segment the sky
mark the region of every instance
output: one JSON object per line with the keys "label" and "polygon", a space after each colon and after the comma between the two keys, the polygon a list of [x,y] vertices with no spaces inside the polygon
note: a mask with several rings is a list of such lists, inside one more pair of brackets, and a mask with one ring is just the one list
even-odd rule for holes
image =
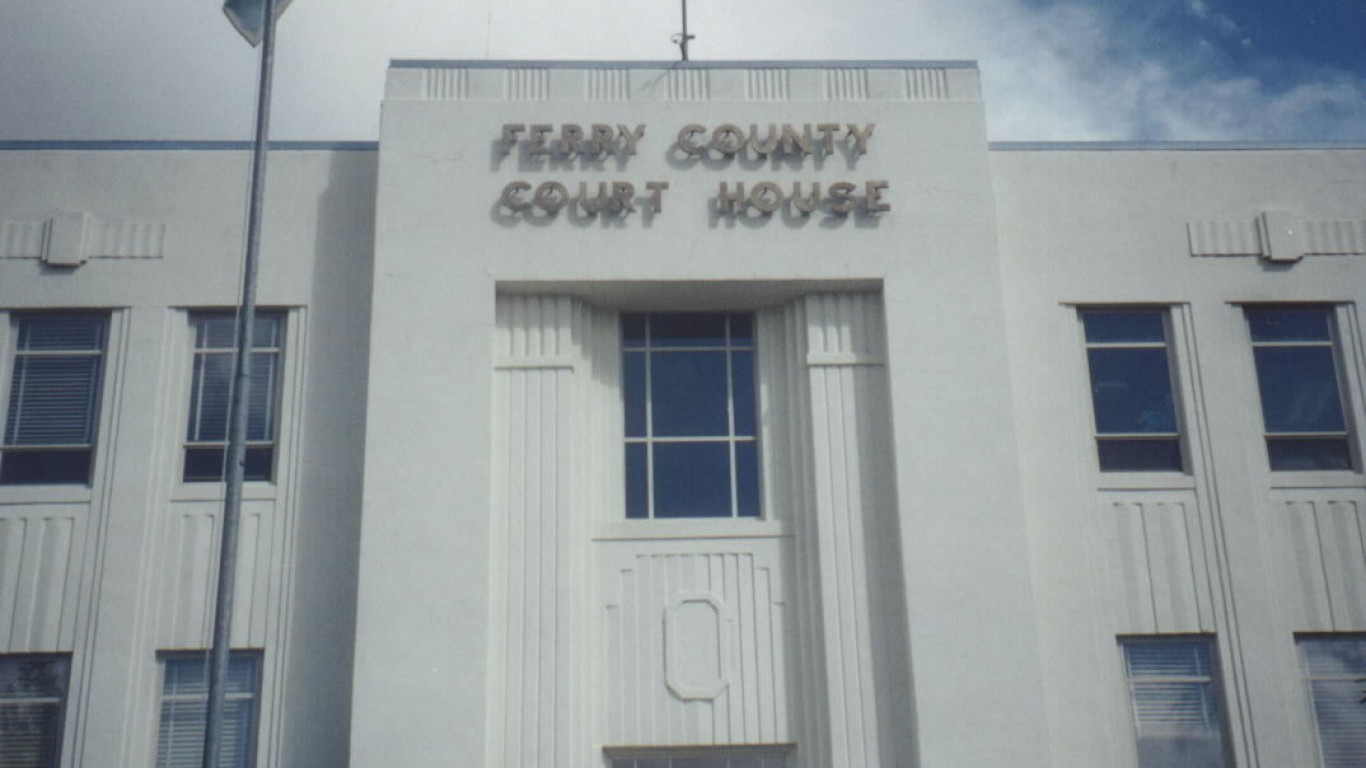
{"label": "sky", "polygon": [[[856,59],[977,60],[981,70],[989,137],[993,141],[1366,141],[1366,0],[689,0],[693,60]],[[4,0],[0,33],[0,140],[108,139],[247,140],[251,136],[258,57],[227,22],[216,0]],[[294,0],[279,25],[271,138],[279,140],[374,140],[377,136],[385,69],[390,59],[546,59],[677,60],[679,51],[669,38],[680,29],[680,0]]]}

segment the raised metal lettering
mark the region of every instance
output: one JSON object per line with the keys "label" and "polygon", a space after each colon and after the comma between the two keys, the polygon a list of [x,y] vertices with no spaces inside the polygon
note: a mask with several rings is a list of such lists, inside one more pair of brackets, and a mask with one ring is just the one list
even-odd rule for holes
{"label": "raised metal lettering", "polygon": [[804,197],[801,192],[801,182],[794,182],[791,200],[791,204],[795,209],[803,214],[809,214],[815,211],[819,205],[821,197],[821,186],[819,182],[812,182],[810,194]]}
{"label": "raised metal lettering", "polygon": [[626,126],[618,124],[620,138],[624,139],[626,154],[635,156],[638,144],[643,137],[645,130],[645,124],[638,124],[633,131]]}
{"label": "raised metal lettering", "polygon": [[512,181],[504,186],[500,199],[502,205],[514,212],[521,212],[530,208],[532,204],[520,198],[521,193],[531,189],[532,185],[524,181]]}
{"label": "raised metal lettering", "polygon": [[650,191],[650,204],[652,213],[662,213],[662,192],[670,187],[668,182],[658,181],[647,181],[645,184],[646,189]]}
{"label": "raised metal lettering", "polygon": [[717,127],[713,132],[709,148],[729,157],[733,156],[743,150],[747,140],[742,130],[736,125],[727,123]]}
{"label": "raised metal lettering", "polygon": [[855,203],[852,194],[857,188],[855,184],[848,182],[834,182],[830,186],[831,211],[840,214],[846,214],[853,210]]}
{"label": "raised metal lettering", "polygon": [[548,181],[539,185],[535,191],[534,198],[536,205],[548,213],[556,213],[569,203],[570,198],[568,190],[562,183],[555,181]]}
{"label": "raised metal lettering", "polygon": [[777,183],[767,181],[755,184],[748,198],[750,204],[763,213],[768,214],[776,212],[781,206],[783,202],[783,195]]}
{"label": "raised metal lettering", "polygon": [[687,155],[702,155],[707,148],[703,145],[692,142],[692,137],[706,132],[706,127],[698,124],[688,124],[680,129],[674,146]]}
{"label": "raised metal lettering", "polygon": [[865,186],[866,200],[866,208],[869,213],[874,213],[890,211],[891,207],[889,203],[882,202],[881,197],[882,191],[889,188],[889,182],[882,180],[871,180],[866,182]]}
{"label": "raised metal lettering", "polygon": [[875,127],[875,123],[868,123],[861,132],[856,124],[850,123],[846,125],[848,126],[849,136],[853,138],[855,143],[854,150],[856,155],[866,154],[868,141],[873,133]]}
{"label": "raised metal lettering", "polygon": [[502,127],[502,137],[500,143],[500,148],[503,154],[508,154],[517,143],[517,134],[525,130],[524,124],[504,124]]}

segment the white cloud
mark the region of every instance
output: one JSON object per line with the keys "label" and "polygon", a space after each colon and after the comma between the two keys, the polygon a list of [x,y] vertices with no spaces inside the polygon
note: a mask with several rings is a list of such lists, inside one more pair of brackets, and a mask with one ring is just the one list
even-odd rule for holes
{"label": "white cloud", "polygon": [[[1187,139],[1366,139],[1366,80],[1349,72],[1299,65],[1290,85],[1277,85],[1257,73],[1290,64],[1270,62],[1265,70],[1233,71],[1218,46],[1248,37],[1210,0],[1154,0],[1141,8],[1142,18],[1118,19],[1110,6],[1082,0],[851,0],[837,4],[822,0],[691,0],[689,9],[695,59],[977,59],[981,63],[991,139],[1000,140]],[[211,1],[190,3],[179,0],[48,0],[14,4],[0,41],[0,138],[245,138],[250,133],[254,59]],[[278,138],[367,139],[376,136],[385,67],[391,58],[525,58],[674,59],[678,52],[668,38],[680,28],[676,1],[643,4],[636,0],[583,0],[567,5],[540,0],[391,0],[301,0],[290,7],[281,29],[273,135]],[[1169,39],[1158,22],[1180,16],[1218,32],[1203,45]]]}

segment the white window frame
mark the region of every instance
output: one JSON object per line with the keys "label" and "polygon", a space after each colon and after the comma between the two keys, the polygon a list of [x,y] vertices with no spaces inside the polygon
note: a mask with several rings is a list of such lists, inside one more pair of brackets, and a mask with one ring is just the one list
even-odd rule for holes
{"label": "white window frame", "polygon": [[[0,313],[0,350],[4,351],[0,364],[0,462],[4,461],[4,453],[32,453],[46,451],[85,451],[88,455],[88,470],[84,479],[79,481],[35,482],[11,482],[0,485],[5,488],[73,488],[88,489],[93,485],[96,473],[98,450],[103,430],[106,407],[105,399],[113,348],[114,318],[109,310],[80,308],[62,311],[44,311],[14,310]],[[40,357],[44,356],[91,357],[99,359],[92,397],[90,440],[82,443],[8,444],[10,399],[13,393],[13,377],[19,357]],[[97,318],[100,322],[100,345],[98,349],[82,350],[19,350],[19,324],[30,318],[83,316]]]}
{"label": "white window frame", "polygon": [[[1118,642],[1133,732],[1136,764],[1141,768],[1169,768],[1165,766],[1145,766],[1142,762],[1140,745],[1144,737],[1146,721],[1139,707],[1136,692],[1141,687],[1151,685],[1186,685],[1205,686],[1217,711],[1212,714],[1217,728],[1223,766],[1233,765],[1227,712],[1221,683],[1218,650],[1214,637],[1201,635],[1131,635],[1118,637]],[[1209,670],[1207,675],[1176,674],[1135,677],[1131,674],[1130,648],[1156,645],[1193,645],[1205,647]],[[1209,713],[1201,712],[1203,718]]]}
{"label": "white window frame", "polygon": [[1305,683],[1306,701],[1314,728],[1314,742],[1319,765],[1323,768],[1342,768],[1348,764],[1340,762],[1328,763],[1323,742],[1323,733],[1320,721],[1320,707],[1315,695],[1314,684],[1318,682],[1346,682],[1352,685],[1360,707],[1359,732],[1352,734],[1354,740],[1366,750],[1366,669],[1341,674],[1317,673],[1312,670],[1306,648],[1315,642],[1353,642],[1361,645],[1366,654],[1366,634],[1354,633],[1303,635],[1296,637],[1297,652],[1300,658],[1301,672]]}
{"label": "white window frame", "polygon": [[[758,317],[753,310],[679,310],[633,311],[619,311],[618,355],[621,374],[619,386],[624,404],[626,389],[626,354],[641,354],[644,358],[645,435],[641,436],[626,435],[624,416],[622,424],[623,464],[623,519],[632,523],[647,521],[685,521],[764,520],[764,468],[762,464],[762,429],[759,406]],[[653,434],[653,399],[651,395],[651,354],[658,352],[720,352],[724,354],[726,366],[727,434],[698,437],[661,437]],[[727,443],[730,484],[728,491],[730,500],[729,514],[660,517],[656,514],[654,445],[691,443]],[[726,326],[726,339],[723,345],[676,347],[668,346],[652,347],[649,331],[651,317],[670,314],[687,314],[724,316]],[[751,357],[751,378],[754,389],[754,435],[738,435],[736,431],[733,352],[748,352]],[[631,445],[643,445],[646,452],[645,517],[629,518],[628,488],[632,480],[625,455]],[[757,490],[755,515],[741,515],[739,505],[739,464],[736,447],[740,442],[754,445],[755,461],[753,483]],[[628,316],[642,317],[646,327],[646,339],[643,346],[626,346],[624,324]],[[750,340],[748,345],[735,345],[731,330],[731,320],[734,315],[748,316],[750,324]]]}
{"label": "white window frame", "polygon": [[[1181,358],[1177,349],[1177,331],[1172,304],[1082,304],[1074,306],[1083,352],[1083,369],[1085,376],[1086,405],[1092,435],[1091,444],[1096,470],[1104,477],[1123,478],[1126,483],[1136,478],[1149,477],[1161,485],[1169,485],[1173,478],[1189,477],[1192,472],[1192,447],[1184,405],[1186,397],[1181,378]],[[1094,398],[1094,375],[1089,360],[1091,351],[1105,349],[1160,349],[1164,351],[1168,369],[1168,385],[1172,403],[1175,430],[1170,432],[1126,433],[1101,433]],[[1085,319],[1088,314],[1123,313],[1152,313],[1160,317],[1163,334],[1162,342],[1091,342],[1086,337]],[[1175,441],[1180,457],[1180,466],[1172,468],[1105,468],[1101,462],[1100,448],[1103,442],[1123,440]]]}
{"label": "white window frame", "polygon": [[[198,346],[199,322],[207,318],[222,318],[235,316],[233,310],[205,309],[189,309],[185,315],[188,339],[184,368],[183,399],[180,405],[178,427],[179,442],[175,467],[177,484],[189,488],[220,485],[224,476],[187,479],[185,475],[188,452],[195,449],[218,449],[226,451],[226,434],[224,440],[192,440],[190,434],[192,429],[191,414],[195,406],[194,369],[201,355],[230,356],[235,354],[235,348],[202,348]],[[275,354],[276,360],[271,399],[271,440],[247,441],[247,449],[269,447],[272,451],[270,472],[267,479],[247,479],[250,484],[273,485],[279,481],[281,465],[281,450],[286,394],[284,383],[287,378],[294,313],[283,309],[259,309],[257,317],[258,328],[262,317],[278,318],[280,323],[279,344],[271,347],[252,347],[252,354]]]}
{"label": "white window frame", "polygon": [[[1311,479],[1320,476],[1329,482],[1345,473],[1361,473],[1363,461],[1358,437],[1361,433],[1360,414],[1354,393],[1360,390],[1360,382],[1354,368],[1361,363],[1353,359],[1351,337],[1354,314],[1347,305],[1333,302],[1271,302],[1242,303],[1239,307],[1243,329],[1247,339],[1252,389],[1258,404],[1257,418],[1258,430],[1262,437],[1262,461],[1266,469],[1284,483],[1289,478]],[[1331,348],[1338,398],[1344,421],[1345,432],[1275,433],[1267,431],[1261,395],[1261,382],[1256,367],[1256,349],[1261,348],[1313,346]],[[1270,441],[1278,437],[1331,437],[1345,439],[1350,467],[1337,469],[1274,469],[1271,464]],[[1327,317],[1329,339],[1321,341],[1255,341],[1252,336],[1250,312],[1276,309],[1309,309],[1323,311]]]}
{"label": "white window frame", "polygon": [[[54,696],[22,696],[0,688],[0,712],[9,707],[30,706],[55,706],[57,711],[54,723],[56,746],[49,762],[42,763],[38,768],[55,768],[61,764],[61,756],[63,750],[67,703],[70,693],[70,654],[58,654],[40,653],[38,654],[0,654],[0,666],[18,665],[28,662],[56,662],[59,666],[61,692]],[[0,761],[8,761],[5,754],[6,744],[0,739]]]}
{"label": "white window frame", "polygon": [[[203,718],[199,722],[199,730],[190,737],[198,746],[189,764],[178,764],[164,761],[162,752],[164,735],[161,726],[167,704],[204,704],[206,718],[208,695],[207,675],[211,660],[208,650],[168,651],[158,653],[158,665],[160,672],[156,711],[156,737],[153,754],[155,768],[198,768],[203,747]],[[230,691],[225,694],[226,703],[249,701],[254,702],[248,726],[250,733],[242,762],[235,763],[233,768],[253,768],[257,763],[262,708],[264,653],[258,649],[235,649],[230,652],[229,665],[249,660],[254,665],[251,690],[247,692]],[[202,692],[175,692],[168,694],[166,690],[168,662],[196,662],[204,666],[205,682]]]}

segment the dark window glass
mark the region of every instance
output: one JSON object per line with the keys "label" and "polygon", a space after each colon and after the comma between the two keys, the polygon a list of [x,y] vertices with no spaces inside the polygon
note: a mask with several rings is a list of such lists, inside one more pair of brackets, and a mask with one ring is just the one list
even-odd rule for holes
{"label": "dark window glass", "polygon": [[1332,333],[1332,309],[1327,307],[1270,308],[1246,309],[1252,341],[1270,467],[1277,471],[1335,470],[1352,468],[1350,445],[1336,362],[1337,351]]}
{"label": "dark window glass", "polygon": [[19,315],[15,321],[16,339],[9,380],[9,392],[0,457],[0,484],[88,484],[97,428],[106,316],[90,314]]}
{"label": "dark window glass", "polygon": [[1165,345],[1165,335],[1162,310],[1138,310],[1128,311],[1105,310],[1084,312],[1085,335],[1087,343],[1117,343],[1152,342]]}
{"label": "dark window glass", "polygon": [[1181,471],[1184,465],[1168,350],[1165,339],[1165,310],[1086,310],[1082,314],[1086,340],[1099,464],[1102,471]]}
{"label": "dark window glass", "polygon": [[727,443],[708,442],[658,442],[652,445],[655,501],[654,517],[731,517],[730,457]]}
{"label": "dark window glass", "polygon": [[628,518],[759,516],[759,491],[752,319],[748,315],[717,313],[668,313],[664,314],[627,314],[622,317],[622,382],[626,452],[626,513]]}
{"label": "dark window glass", "polygon": [[726,356],[724,352],[698,351],[656,352],[650,354],[650,386],[654,437],[709,436],[727,435],[728,430]]}
{"label": "dark window glass", "polygon": [[[218,482],[224,478],[235,360],[236,318],[231,313],[193,315],[195,339],[184,461],[183,480],[187,482]],[[264,312],[256,316],[253,337],[251,385],[248,392],[245,479],[265,482],[273,479],[273,464],[278,416],[280,368],[285,319],[280,313]]]}

